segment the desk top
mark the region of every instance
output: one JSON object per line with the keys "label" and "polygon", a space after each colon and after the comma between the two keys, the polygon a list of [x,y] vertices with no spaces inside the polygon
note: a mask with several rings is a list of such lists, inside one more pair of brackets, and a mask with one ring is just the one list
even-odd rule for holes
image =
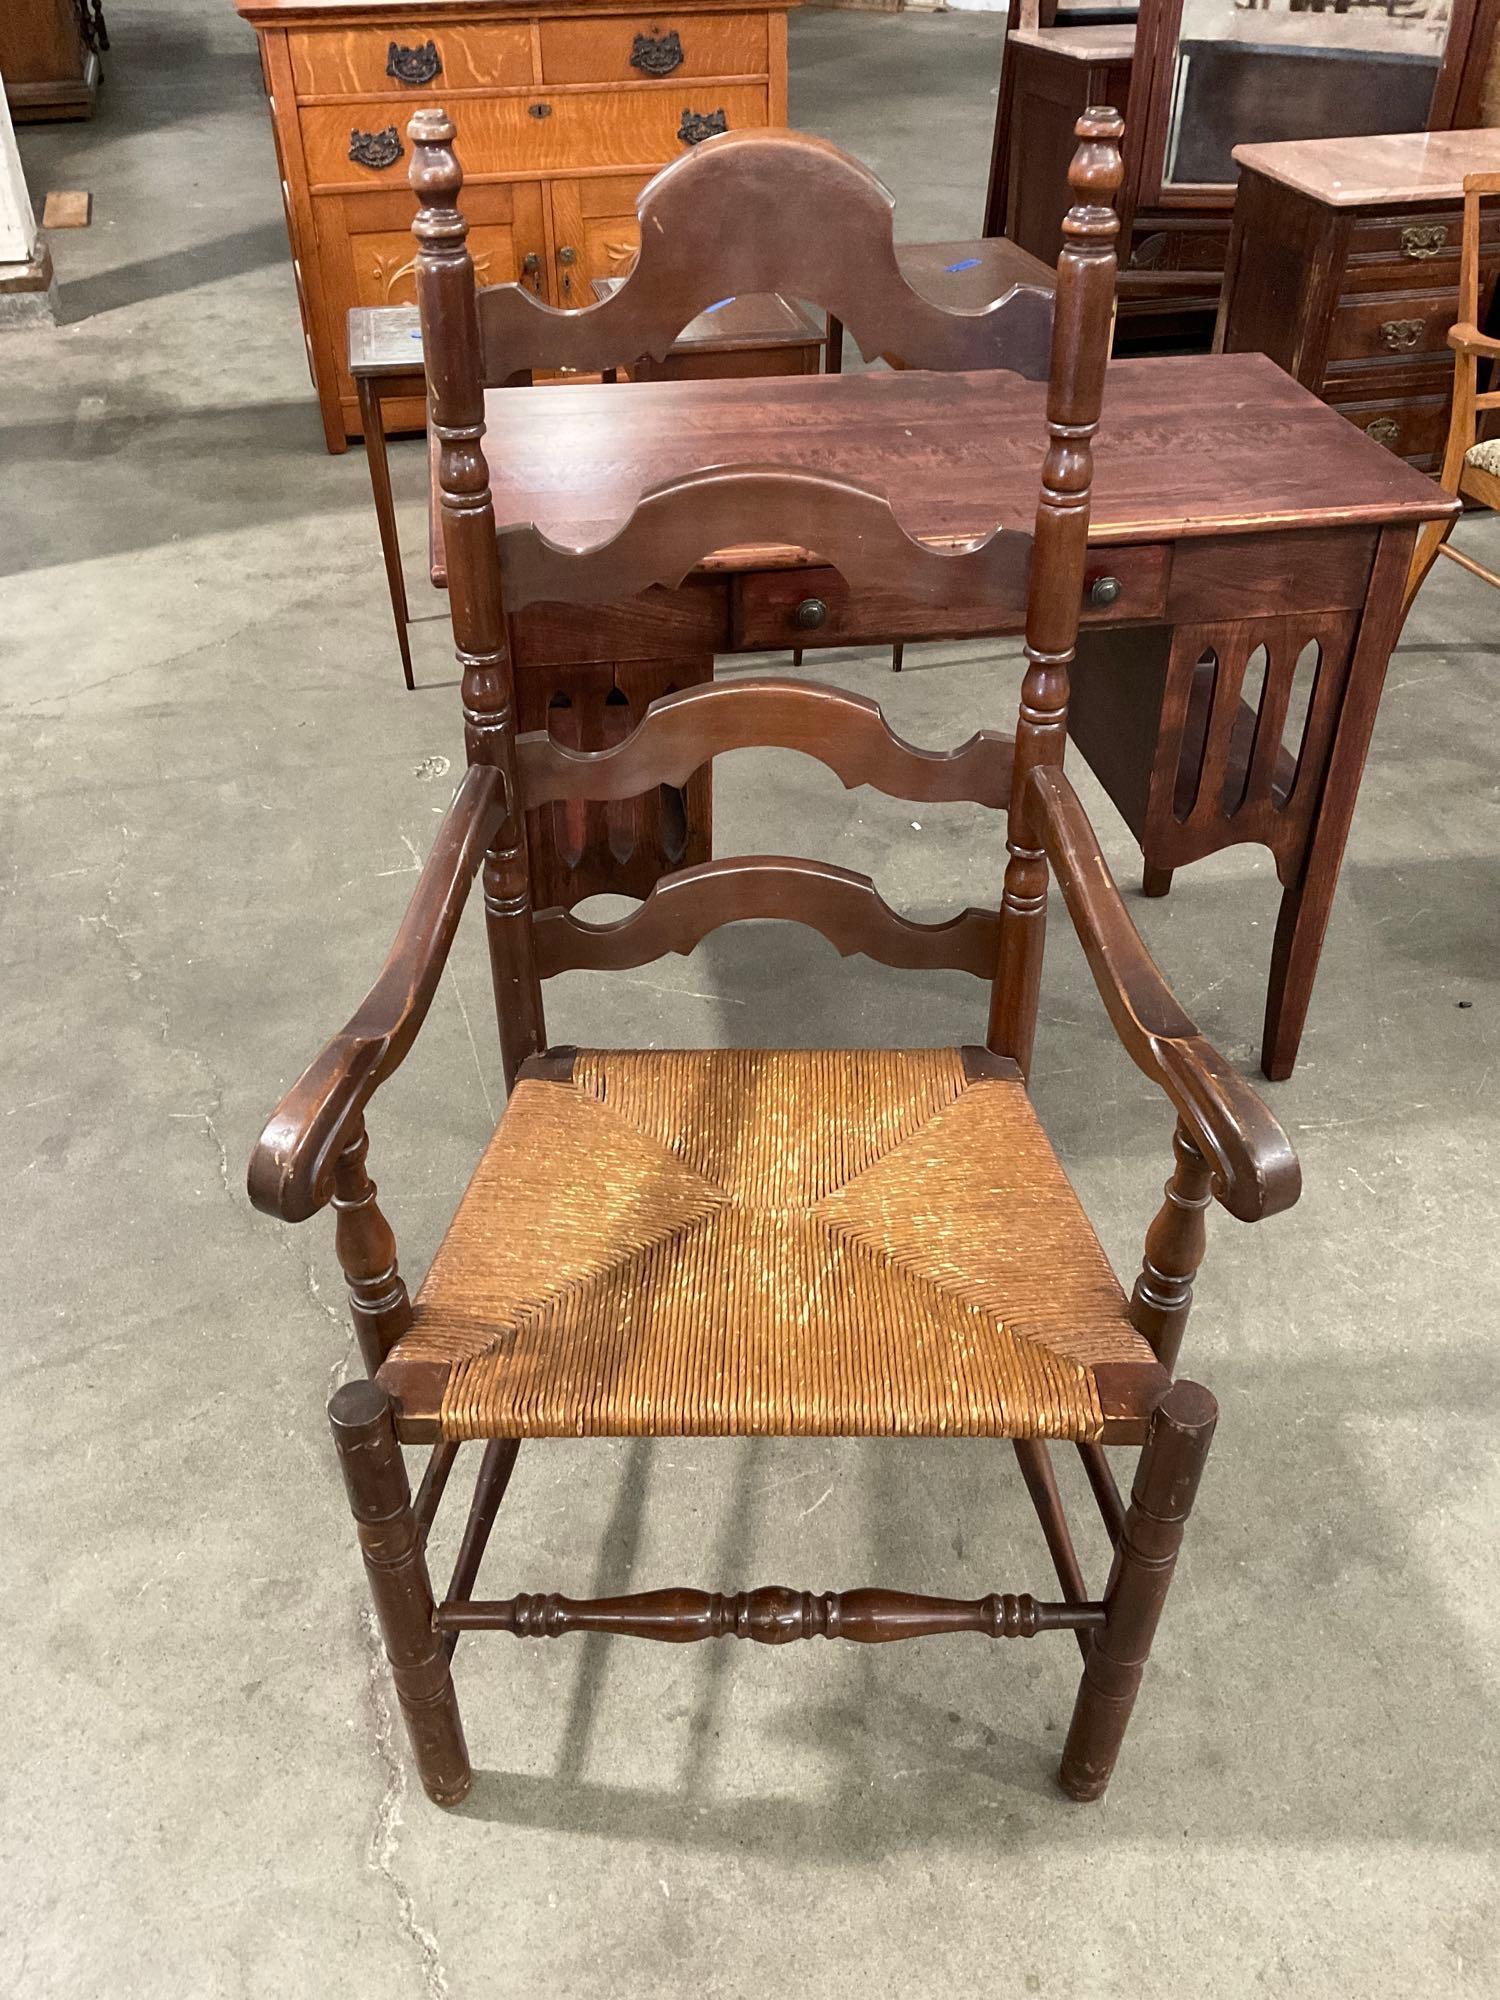
{"label": "desk top", "polygon": [[[992,371],[944,374],[909,372],[739,380],[554,386],[489,392],[486,399],[491,485],[499,525],[534,522],[552,539],[582,547],[604,539],[628,517],[642,492],[692,470],[732,463],[779,463],[837,473],[888,495],[907,532],[941,545],[977,538],[995,526],[1031,530],[1044,445],[1044,386]],[[1097,457],[1090,540],[1098,544],[1153,541],[1278,528],[1410,522],[1447,516],[1455,504],[1434,484],[1320,402],[1262,355],[1232,354],[1118,361],[1110,366]],[[738,552],[707,566],[746,568],[797,559],[786,551]]]}
{"label": "desk top", "polygon": [[1461,199],[1465,175],[1500,170],[1500,129],[1476,129],[1239,145],[1232,150],[1236,163],[1331,206]]}

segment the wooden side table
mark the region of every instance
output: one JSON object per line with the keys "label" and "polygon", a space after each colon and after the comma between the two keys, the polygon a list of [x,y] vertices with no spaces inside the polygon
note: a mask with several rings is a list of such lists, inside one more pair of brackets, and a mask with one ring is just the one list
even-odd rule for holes
{"label": "wooden side table", "polygon": [[[385,406],[425,397],[419,317],[416,307],[354,308],[348,314],[348,366],[357,388],[377,520],[406,687],[414,688],[409,641],[410,616],[400,551],[389,470]],[[827,337],[821,325],[801,305],[770,294],[724,300],[691,322],[662,362],[649,361],[631,371],[638,380],[677,380],[818,374]],[[595,298],[607,297],[624,279],[608,278],[593,280]],[[447,587],[440,559],[435,550],[430,572],[435,588]]]}

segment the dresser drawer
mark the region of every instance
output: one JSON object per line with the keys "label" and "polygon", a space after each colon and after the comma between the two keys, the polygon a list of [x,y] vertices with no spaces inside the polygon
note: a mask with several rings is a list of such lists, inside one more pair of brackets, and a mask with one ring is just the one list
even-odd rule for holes
{"label": "dresser drawer", "polygon": [[542,21],[540,28],[542,79],[549,84],[602,82],[619,83],[711,77],[756,76],[767,74],[768,50],[767,17],[763,14],[635,15]]}
{"label": "dresser drawer", "polygon": [[1340,300],[1330,328],[1327,364],[1332,370],[1337,364],[1447,354],[1447,334],[1457,318],[1457,300],[1454,291],[1435,292],[1382,292]]}
{"label": "dresser drawer", "polygon": [[[768,121],[767,86],[710,84],[695,90],[690,83],[679,90],[533,92],[494,99],[451,100],[448,107],[457,129],[456,149],[466,177],[499,174],[543,175],[572,169],[650,166],[670,160],[713,131],[764,127]],[[410,98],[303,107],[300,119],[308,175],[314,189],[400,184],[410,164],[405,128],[413,110],[439,101],[429,93]]]}
{"label": "dresser drawer", "polygon": [[[836,570],[821,567],[745,574],[734,578],[731,605],[732,645],[742,649],[868,644],[897,639],[959,637],[1013,628],[1015,621],[960,605],[947,613],[880,590],[852,593]],[[1171,553],[1165,546],[1139,546],[1089,551],[1083,619],[1089,625],[1160,619],[1164,613]],[[1089,604],[1089,593],[1106,579],[1120,588],[1108,604]],[[822,615],[813,626],[798,621],[798,607],[820,605]]]}
{"label": "dresser drawer", "polygon": [[328,96],[384,94],[399,89],[414,97],[418,92],[523,86],[533,81],[531,37],[528,24],[460,25],[444,22],[426,28],[410,15],[404,23],[393,22],[391,28],[369,27],[291,31],[287,37],[298,99]]}
{"label": "dresser drawer", "polygon": [[1425,462],[1440,458],[1447,434],[1451,384],[1446,376],[1431,394],[1382,399],[1363,398],[1349,394],[1349,385],[1329,387],[1324,394],[1332,406],[1376,441],[1406,459]]}
{"label": "dresser drawer", "polygon": [[[1401,288],[1408,284],[1423,291],[1456,286],[1462,227],[1460,209],[1456,206],[1424,213],[1358,218],[1351,226],[1346,264],[1352,282]],[[1500,216],[1490,204],[1481,207],[1481,242],[1500,258]]]}

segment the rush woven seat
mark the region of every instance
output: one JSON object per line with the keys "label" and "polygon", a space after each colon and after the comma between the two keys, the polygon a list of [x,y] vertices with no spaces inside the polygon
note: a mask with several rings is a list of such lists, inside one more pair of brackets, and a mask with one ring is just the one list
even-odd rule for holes
{"label": "rush woven seat", "polygon": [[[579,1052],[562,1075],[554,1058],[527,1067],[416,1301],[413,1325],[386,1364],[409,1412],[442,1384],[436,1417],[447,1438],[664,1434],[897,1435],[1098,1438],[1104,1425],[1096,1371],[1105,1369],[1115,1403],[1134,1363],[1144,1407],[1159,1390],[1159,1368],[1036,1118],[1015,1065],[976,1049],[918,1051],[763,1051]],[[409,1384],[426,1372],[432,1387],[414,1400]]]}

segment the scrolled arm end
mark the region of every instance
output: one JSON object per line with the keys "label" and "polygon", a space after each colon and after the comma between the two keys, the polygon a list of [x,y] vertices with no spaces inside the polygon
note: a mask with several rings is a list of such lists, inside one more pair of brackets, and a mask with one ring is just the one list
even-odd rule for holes
{"label": "scrolled arm end", "polygon": [[247,1191],[254,1207],[290,1223],[308,1220],[332,1199],[337,1160],[357,1131],[368,1099],[375,1086],[383,1046],[345,1034],[325,1048],[278,1104],[252,1152],[247,1175]]}
{"label": "scrolled arm end", "polygon": [[1301,1195],[1301,1165],[1284,1129],[1255,1090],[1201,1034],[1154,1038],[1160,1081],[1210,1169],[1214,1196],[1237,1220],[1255,1221],[1291,1208]]}

